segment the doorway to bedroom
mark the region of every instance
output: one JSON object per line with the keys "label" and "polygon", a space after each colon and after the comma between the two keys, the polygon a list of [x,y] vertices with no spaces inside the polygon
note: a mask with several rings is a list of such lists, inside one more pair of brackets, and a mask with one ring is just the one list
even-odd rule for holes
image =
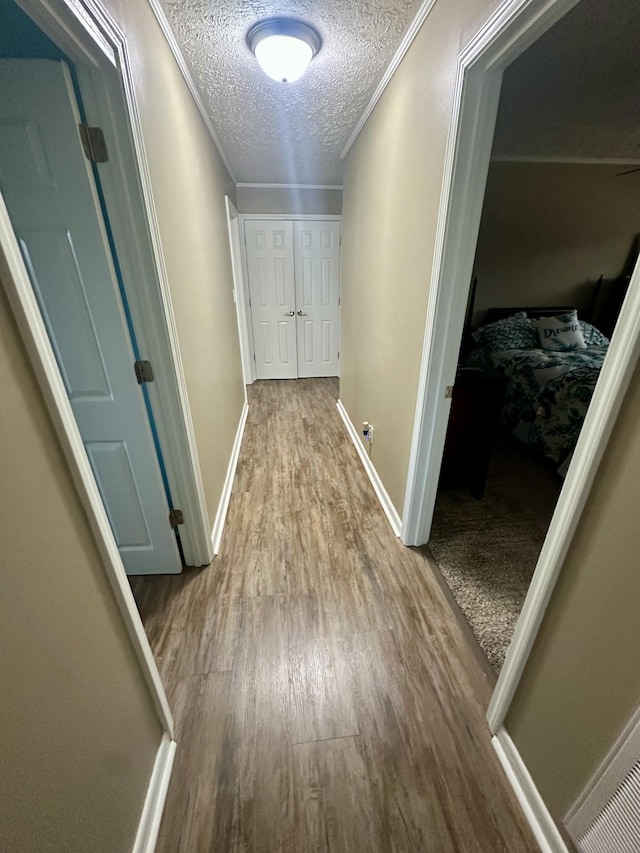
{"label": "doorway to bedroom", "polygon": [[640,10],[625,1],[606,6],[606,14],[595,0],[582,0],[508,67],[504,73],[466,316],[429,545],[445,583],[492,670],[499,674],[538,560],[626,291],[636,258],[640,220],[637,199],[640,182],[640,131],[631,108],[635,102],[639,75],[633,58],[640,30]]}

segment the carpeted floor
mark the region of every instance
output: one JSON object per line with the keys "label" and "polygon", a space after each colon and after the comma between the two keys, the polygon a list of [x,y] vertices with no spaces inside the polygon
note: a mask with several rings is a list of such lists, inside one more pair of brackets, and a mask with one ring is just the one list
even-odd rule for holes
{"label": "carpeted floor", "polygon": [[440,490],[436,505],[430,547],[443,576],[485,654],[496,672],[500,672],[559,494],[562,482],[553,469],[507,438],[500,438],[496,443],[485,494],[482,500],[475,500],[469,492],[462,489]]}

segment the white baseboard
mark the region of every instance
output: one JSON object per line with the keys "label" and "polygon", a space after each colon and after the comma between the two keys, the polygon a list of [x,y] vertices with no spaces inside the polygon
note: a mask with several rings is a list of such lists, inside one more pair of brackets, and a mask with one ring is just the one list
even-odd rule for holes
{"label": "white baseboard", "polygon": [[229,463],[221,497],[211,535],[211,538],[215,556],[219,553],[220,546],[227,514],[234,479],[242,442],[245,427],[249,409],[248,403],[245,400],[238,427]]}
{"label": "white baseboard", "polygon": [[492,739],[492,743],[509,781],[523,810],[525,816],[543,853],[570,853],[562,837],[513,741],[504,727],[500,727],[496,734]]}
{"label": "white baseboard", "polygon": [[400,536],[402,524],[400,517],[393,504],[381,480],[375,467],[366,452],[360,440],[359,435],[348,414],[341,400],[338,400],[337,405],[338,412],[353,442],[374,490],[396,536]]}
{"label": "white baseboard", "polygon": [[134,844],[132,853],[154,853],[170,780],[176,749],[176,742],[165,732],[158,750]]}

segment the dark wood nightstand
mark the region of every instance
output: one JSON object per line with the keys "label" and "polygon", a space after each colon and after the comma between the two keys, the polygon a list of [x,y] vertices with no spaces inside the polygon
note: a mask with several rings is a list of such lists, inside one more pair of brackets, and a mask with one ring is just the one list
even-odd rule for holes
{"label": "dark wood nightstand", "polygon": [[468,487],[476,499],[481,499],[484,493],[495,435],[499,428],[500,415],[508,379],[502,373],[474,368],[459,368],[453,390],[452,401],[439,484],[442,489],[459,486]]}

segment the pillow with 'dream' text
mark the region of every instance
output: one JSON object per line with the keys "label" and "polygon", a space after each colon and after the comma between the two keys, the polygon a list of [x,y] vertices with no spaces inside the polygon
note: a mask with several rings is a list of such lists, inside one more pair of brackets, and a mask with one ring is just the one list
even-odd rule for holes
{"label": "pillow with 'dream' text", "polygon": [[548,317],[544,317],[534,321],[540,340],[540,344],[543,349],[559,351],[568,351],[587,348],[576,310],[570,312]]}

